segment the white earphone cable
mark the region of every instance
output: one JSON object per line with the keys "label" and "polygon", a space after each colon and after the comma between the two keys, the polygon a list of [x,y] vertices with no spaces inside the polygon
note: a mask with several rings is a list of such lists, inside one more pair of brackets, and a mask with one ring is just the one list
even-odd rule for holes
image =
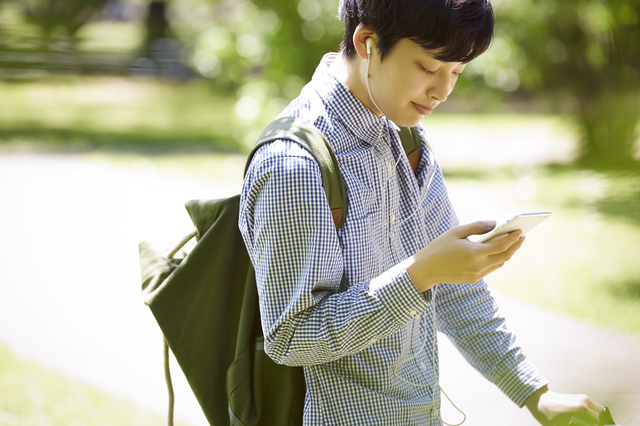
{"label": "white earphone cable", "polygon": [[[446,426],[461,426],[466,420],[466,414],[460,410],[446,393],[439,383],[439,379],[435,363],[436,335],[437,331],[436,327],[435,306],[436,296],[438,284],[433,288],[432,301],[432,311],[433,341],[431,358],[433,371],[438,388],[456,410],[462,414],[463,418],[460,423],[453,425],[445,422],[440,415],[438,409],[437,416]],[[415,211],[401,222],[397,224],[399,226],[414,216],[420,209],[420,207],[426,198],[433,179],[435,174],[435,154],[427,142],[429,150],[430,158],[430,175],[422,198],[418,203]],[[413,383],[402,378],[398,373],[398,369],[424,352],[426,345],[426,339],[425,339],[420,350],[410,357],[396,364],[393,371],[395,377],[404,382],[412,386],[419,387],[430,387],[432,384],[427,384]],[[367,52],[367,61],[365,77],[365,83],[370,99],[374,105],[379,111],[383,117],[388,119],[382,110],[375,101],[372,95],[369,82],[369,73],[371,54],[371,45],[372,39],[369,38],[366,42]],[[389,172],[383,190],[383,194],[386,194],[387,186],[391,176]],[[401,157],[400,155],[394,165],[392,170],[395,169]],[[413,342],[413,329],[414,325],[412,325],[411,339]],[[380,139],[381,129],[378,139]]]}
{"label": "white earphone cable", "polygon": [[[428,142],[426,142],[430,155],[430,172],[429,179],[425,188],[423,197],[419,202],[416,210],[409,216],[397,224],[399,226],[413,217],[418,211],[420,206],[425,200],[435,174],[435,155]],[[370,38],[366,40],[367,56],[367,63],[365,77],[365,83],[370,99],[374,105],[384,117],[388,119],[385,114],[375,101],[372,95],[369,82],[369,74],[371,55],[371,47],[372,39]],[[393,169],[396,167],[400,159],[400,156],[395,163]],[[387,184],[390,176],[389,175],[386,182]]]}
{"label": "white earphone cable", "polygon": [[382,110],[377,104],[373,98],[372,94],[371,93],[369,82],[369,73],[370,61],[371,55],[369,50],[368,53],[367,66],[365,76],[365,81],[368,93],[370,98],[372,102],[384,117],[386,117],[385,113]]}
{"label": "white earphone cable", "polygon": [[[462,414],[463,418],[461,422],[456,424],[450,424],[444,421],[440,415],[439,410],[437,414],[438,418],[447,426],[461,426],[466,420],[467,416],[452,400],[443,389],[439,382],[439,378],[436,367],[435,362],[436,332],[437,334],[435,314],[435,303],[438,285],[437,283],[433,290],[432,299],[432,314],[433,336],[432,354],[431,355],[432,367],[438,388],[456,410]],[[411,357],[401,361],[394,368],[394,376],[404,382],[415,387],[430,387],[431,384],[414,383],[404,379],[397,373],[398,369],[400,368],[408,362],[422,354],[424,352],[426,345],[426,339],[419,351]],[[413,324],[412,326],[412,339],[413,337]]]}

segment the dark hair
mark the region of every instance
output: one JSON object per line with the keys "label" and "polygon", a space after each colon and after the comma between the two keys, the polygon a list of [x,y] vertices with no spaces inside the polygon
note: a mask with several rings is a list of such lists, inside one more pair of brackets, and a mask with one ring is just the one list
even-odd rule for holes
{"label": "dark hair", "polygon": [[355,57],[356,53],[353,41],[353,35],[359,23],[375,32],[378,37],[377,47],[382,61],[400,39],[408,38],[428,50],[442,49],[435,59],[445,62],[468,62],[480,55],[489,47],[493,34],[494,20],[493,11],[489,0],[340,0],[339,17],[345,24],[345,33],[340,50],[349,58]]}

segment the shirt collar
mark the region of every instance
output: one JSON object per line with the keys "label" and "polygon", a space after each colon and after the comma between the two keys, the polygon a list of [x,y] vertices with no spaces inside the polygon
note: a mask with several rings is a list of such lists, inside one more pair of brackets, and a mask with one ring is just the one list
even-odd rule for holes
{"label": "shirt collar", "polygon": [[328,53],[323,58],[312,78],[315,89],[319,96],[351,133],[368,144],[377,145],[381,136],[386,133],[383,128],[389,123],[388,119],[378,117],[372,112],[345,86],[339,80],[330,70],[329,67],[338,54],[334,53]]}

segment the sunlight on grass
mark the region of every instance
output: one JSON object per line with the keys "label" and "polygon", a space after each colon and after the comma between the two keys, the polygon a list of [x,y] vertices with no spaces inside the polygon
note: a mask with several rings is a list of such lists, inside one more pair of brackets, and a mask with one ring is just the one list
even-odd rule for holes
{"label": "sunlight on grass", "polygon": [[7,426],[19,425],[90,426],[134,425],[138,426],[162,424],[166,422],[162,416],[143,409],[128,401],[113,397],[104,392],[85,384],[71,379],[62,374],[33,362],[18,359],[6,347],[0,346],[0,425]]}
{"label": "sunlight on grass", "polygon": [[144,27],[134,22],[118,21],[100,21],[91,23],[82,27],[78,32],[79,44],[78,49],[84,51],[121,52],[134,51],[140,47],[144,38],[145,32]]}
{"label": "sunlight on grass", "polygon": [[428,139],[441,163],[448,167],[485,169],[489,167],[500,167],[517,164],[547,164],[553,162],[565,162],[573,160],[576,154],[576,142],[577,131],[567,116],[555,116],[535,114],[436,114],[423,120]]}
{"label": "sunlight on grass", "polygon": [[[463,223],[483,219],[505,220],[517,212],[552,210],[553,216],[530,233],[522,249],[506,266],[488,277],[490,287],[530,302],[568,313],[606,327],[640,335],[640,316],[637,309],[640,304],[640,249],[640,219],[637,206],[640,187],[640,174],[627,172],[603,174],[566,168],[560,171],[542,166],[521,168],[517,166],[486,171],[454,169],[446,175],[450,193]],[[202,153],[143,156],[132,154],[102,153],[87,155],[88,159],[131,169],[149,167],[161,173],[187,174],[205,182],[229,184],[240,190],[245,157],[240,155]],[[622,207],[612,212],[608,210],[609,200],[615,200]],[[607,182],[604,191],[602,182]]]}
{"label": "sunlight on grass", "polygon": [[131,153],[105,150],[98,150],[84,155],[84,158],[132,170],[153,171],[177,176],[186,174],[203,182],[233,186],[240,189],[243,179],[243,175],[246,159],[246,155],[218,153],[205,151],[199,152],[178,151],[168,152]]}
{"label": "sunlight on grass", "polygon": [[591,224],[588,218],[578,212],[564,212],[560,210],[547,225],[547,229],[532,234],[521,251],[506,267],[491,276],[490,281],[495,288],[525,300],[555,309],[613,328],[640,335],[640,318],[638,314],[640,279],[638,267],[640,256],[637,249],[637,242],[640,237],[640,229],[627,224],[604,222],[596,234],[588,231]]}
{"label": "sunlight on grass", "polygon": [[[529,233],[523,248],[505,266],[488,277],[489,286],[513,296],[576,316],[610,328],[640,335],[640,316],[637,309],[640,304],[640,251],[637,246],[640,239],[640,218],[637,213],[640,199],[631,189],[640,186],[640,173],[621,173],[597,174],[590,171],[562,170],[540,167],[529,177],[519,176],[509,170],[472,175],[454,173],[447,178],[451,194],[462,206],[468,194],[476,194],[475,205],[466,208],[464,220],[493,219],[492,213],[503,213],[499,221],[519,212],[550,210],[554,215]],[[616,199],[621,207],[614,212],[608,211],[609,199]],[[532,185],[526,195],[518,186],[526,178]]]}
{"label": "sunlight on grass", "polygon": [[113,78],[79,80],[16,84],[0,83],[0,95],[4,101],[0,105],[0,141],[4,144],[16,142],[46,143],[50,148],[69,149],[108,145],[143,146],[213,146],[221,148],[236,148],[237,144],[232,135],[233,98],[218,96],[205,82],[196,82],[176,84]]}
{"label": "sunlight on grass", "polygon": [[[637,313],[640,300],[640,253],[638,246],[640,234],[640,174],[631,172],[600,173],[555,166],[545,166],[543,154],[555,159],[554,152],[541,152],[540,164],[531,163],[529,158],[502,156],[499,162],[487,165],[477,162],[470,166],[463,160],[471,155],[453,138],[447,147],[439,141],[433,142],[439,155],[443,149],[456,151],[462,159],[442,160],[449,191],[463,223],[483,219],[505,220],[518,212],[549,210],[553,211],[553,217],[531,232],[522,250],[506,266],[489,277],[490,286],[511,295],[612,328],[640,335],[640,317]],[[132,169],[150,167],[165,173],[188,174],[206,182],[228,183],[240,189],[245,156],[203,153],[173,153],[150,155],[101,152],[90,154],[86,158]],[[541,117],[527,117],[516,120],[507,117],[513,129],[526,129],[529,134],[543,133],[562,125],[553,119],[545,124]],[[499,144],[512,143],[507,139],[482,142],[487,149],[500,152]],[[470,123],[457,131],[479,134]],[[498,118],[491,118],[492,126],[500,127]],[[433,125],[433,130],[454,116]]]}
{"label": "sunlight on grass", "polygon": [[[531,234],[521,252],[507,266],[489,277],[492,286],[512,295],[611,327],[640,335],[640,267],[640,178],[633,172],[596,172],[546,165],[556,163],[566,164],[575,158],[577,132],[567,117],[529,114],[436,114],[423,120],[428,137],[444,170],[451,194],[462,220],[503,219],[522,211],[552,210],[554,216]],[[235,99],[215,93],[204,83],[170,84],[142,80],[90,78],[83,80],[0,85],[0,140],[5,147],[27,143],[41,143],[49,149],[82,151],[87,159],[129,169],[143,169],[192,177],[207,183],[222,183],[239,190],[246,155],[221,153],[220,148],[246,152],[233,135]]]}

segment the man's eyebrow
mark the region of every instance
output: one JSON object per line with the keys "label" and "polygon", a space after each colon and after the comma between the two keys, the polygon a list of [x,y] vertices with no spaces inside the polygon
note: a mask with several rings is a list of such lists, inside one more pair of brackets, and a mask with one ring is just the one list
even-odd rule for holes
{"label": "man's eyebrow", "polygon": [[442,53],[441,50],[443,49],[433,49],[431,50],[424,48],[423,49],[424,54],[433,60],[443,63],[444,63],[448,62],[441,59],[437,57]]}
{"label": "man's eyebrow", "polygon": [[[447,63],[449,62],[443,60],[436,57],[437,56],[439,52],[434,52],[433,50],[429,50],[425,48],[423,48],[423,52],[430,58],[439,62],[443,63]],[[467,65],[469,61],[467,62],[458,62],[456,66]]]}

